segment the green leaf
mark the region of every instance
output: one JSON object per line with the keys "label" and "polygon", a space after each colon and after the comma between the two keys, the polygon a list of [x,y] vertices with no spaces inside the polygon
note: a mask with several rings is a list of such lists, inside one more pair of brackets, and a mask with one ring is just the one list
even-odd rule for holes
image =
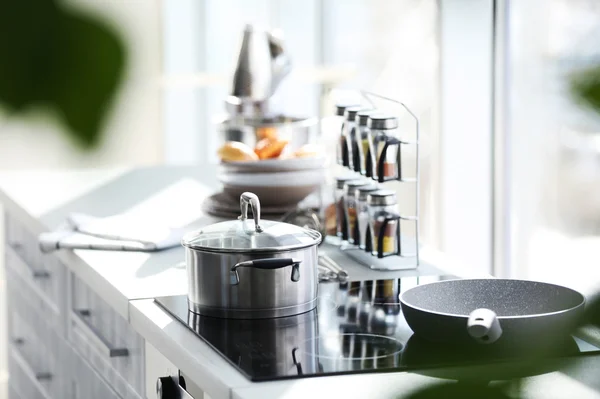
{"label": "green leaf", "polygon": [[33,105],[50,99],[50,94],[48,90],[51,77],[51,66],[56,52],[57,42],[56,34],[59,22],[59,11],[53,1],[28,0],[6,1],[0,3],[0,78],[0,101],[10,112],[17,112]]}
{"label": "green leaf", "polygon": [[600,66],[596,66],[576,72],[570,77],[569,84],[570,92],[578,103],[600,114]]}
{"label": "green leaf", "polygon": [[21,0],[2,2],[0,6],[0,52],[3,58],[0,64],[0,104],[15,114],[33,107],[41,107],[56,113],[65,126],[70,137],[83,148],[91,148],[98,143],[109,108],[123,76],[126,54],[125,48],[121,40],[108,26],[91,16],[62,8],[53,0]]}
{"label": "green leaf", "polygon": [[587,324],[596,326],[596,327],[600,328],[600,292],[597,292],[591,295],[588,295],[588,300],[585,308],[585,312],[584,319],[582,324],[585,325]]}

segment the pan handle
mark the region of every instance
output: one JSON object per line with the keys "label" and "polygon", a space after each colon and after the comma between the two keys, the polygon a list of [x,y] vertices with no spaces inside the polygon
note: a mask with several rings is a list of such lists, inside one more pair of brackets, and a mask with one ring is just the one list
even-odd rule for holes
{"label": "pan handle", "polygon": [[498,320],[496,313],[489,309],[483,308],[479,308],[470,313],[467,325],[467,330],[470,336],[477,342],[483,344],[490,344],[496,342],[501,336],[503,331]]}

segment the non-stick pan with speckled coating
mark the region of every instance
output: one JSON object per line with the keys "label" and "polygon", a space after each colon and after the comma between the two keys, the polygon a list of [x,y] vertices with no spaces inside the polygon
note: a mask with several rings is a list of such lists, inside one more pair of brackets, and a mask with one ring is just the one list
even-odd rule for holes
{"label": "non-stick pan with speckled coating", "polygon": [[585,296],[574,290],[557,285],[533,281],[505,279],[461,279],[442,281],[418,286],[404,292],[400,297],[403,314],[407,322],[416,335],[431,341],[461,343],[475,342],[484,344],[488,343],[523,344],[529,342],[535,343],[560,337],[570,333],[582,316],[585,303]]}

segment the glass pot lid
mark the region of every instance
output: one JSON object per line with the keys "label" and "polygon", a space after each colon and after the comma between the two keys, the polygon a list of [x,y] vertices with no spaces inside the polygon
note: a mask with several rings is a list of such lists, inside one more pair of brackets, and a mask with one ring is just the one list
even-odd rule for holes
{"label": "glass pot lid", "polygon": [[[241,216],[236,220],[222,222],[210,225],[185,235],[182,240],[182,245],[188,248],[213,252],[279,252],[307,247],[320,244],[322,238],[319,232],[290,224],[281,222],[264,220],[260,220],[260,205],[258,197],[254,194],[249,192],[244,192],[240,197]],[[252,209],[254,220],[247,218],[249,205]]]}

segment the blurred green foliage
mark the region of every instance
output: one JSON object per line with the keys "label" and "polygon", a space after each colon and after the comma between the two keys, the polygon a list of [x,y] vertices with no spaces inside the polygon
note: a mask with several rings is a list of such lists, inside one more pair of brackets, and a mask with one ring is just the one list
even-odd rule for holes
{"label": "blurred green foliage", "polygon": [[571,75],[569,83],[569,88],[571,93],[577,102],[583,106],[594,111],[596,114],[600,115],[600,66],[595,66],[586,68]]}
{"label": "blurred green foliage", "polygon": [[122,80],[126,61],[126,48],[117,34],[95,17],[68,9],[55,0],[7,0],[0,3],[0,106],[12,114],[22,113],[32,108],[41,108],[53,112],[64,125],[66,131],[76,144],[86,149],[93,148],[99,141],[105,119],[111,103]]}

